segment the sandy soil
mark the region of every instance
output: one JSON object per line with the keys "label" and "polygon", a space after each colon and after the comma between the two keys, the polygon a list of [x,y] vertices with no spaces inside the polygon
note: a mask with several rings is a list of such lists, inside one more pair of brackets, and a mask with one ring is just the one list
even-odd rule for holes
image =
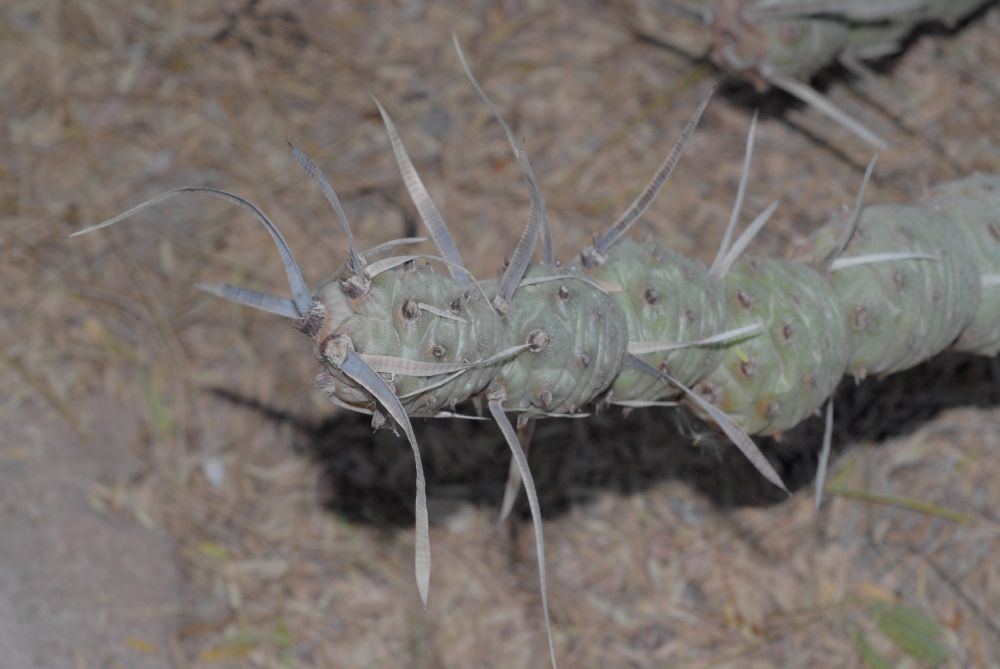
{"label": "sandy soil", "polygon": [[[231,206],[193,196],[169,201],[116,230],[68,241],[62,236],[171,187],[190,184],[224,187],[250,197],[280,225],[312,283],[325,278],[344,257],[344,241],[325,203],[285,149],[286,135],[315,157],[341,194],[362,247],[417,231],[369,91],[387,105],[473,270],[489,276],[514,246],[527,210],[527,196],[501,134],[463,77],[449,42],[458,33],[480,78],[528,148],[554,220],[558,254],[565,259],[621,212],[661,160],[699,99],[720,75],[700,59],[706,36],[676,21],[654,21],[625,2],[536,3],[163,2],[13,0],[0,7],[0,442],[0,666],[7,667],[539,667],[547,662],[530,527],[523,513],[504,527],[495,522],[509,458],[494,428],[448,422],[417,425],[428,473],[434,558],[430,608],[422,612],[412,578],[413,460],[405,443],[331,407],[310,385],[317,368],[308,342],[277,319],[219,302],[193,288],[197,281],[224,281],[283,292],[282,268],[266,235]],[[827,506],[814,513],[811,486],[820,432],[814,421],[765,449],[796,493],[783,500],[707,428],[664,410],[541,424],[530,456],[546,517],[551,602],[561,667],[852,667],[1000,667],[1000,487],[1000,378],[995,360],[946,356],[898,377],[841,389],[836,451]],[[750,113],[762,109],[748,212],[783,199],[775,219],[754,243],[753,253],[783,255],[853,197],[870,150],[808,109],[726,78],[668,189],[636,229],[690,256],[710,261],[734,197]],[[1000,12],[994,6],[954,33],[923,32],[867,86],[834,71],[822,77],[831,98],[891,140],[869,192],[869,201],[906,202],[935,182],[979,170],[1000,172]]]}

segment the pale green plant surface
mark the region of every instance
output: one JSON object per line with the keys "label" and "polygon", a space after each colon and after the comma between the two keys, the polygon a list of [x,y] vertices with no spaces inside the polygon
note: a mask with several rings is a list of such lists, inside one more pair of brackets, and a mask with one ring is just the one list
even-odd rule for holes
{"label": "pale green plant surface", "polygon": [[[477,426],[417,422],[428,465],[435,566],[430,606],[424,613],[413,588],[411,521],[413,458],[393,435],[336,413],[308,384],[316,368],[308,344],[274,318],[203,295],[192,284],[210,279],[281,292],[284,280],[268,238],[226,205],[179,200],[129,228],[68,245],[60,237],[158,191],[187,183],[213,183],[251,196],[280,223],[315,286],[344,262],[346,248],[335,220],[283,145],[286,131],[307,148],[339,187],[362,249],[412,232],[404,192],[366,89],[373,89],[394,112],[416,162],[476,276],[489,276],[519,235],[528,200],[502,137],[463,80],[446,43],[458,29],[487,86],[530,151],[555,223],[558,256],[567,258],[625,207],[661,157],[702,92],[703,73],[634,39],[610,6],[467,9],[435,3],[412,15],[402,5],[370,12],[345,2],[314,10],[274,0],[256,9],[180,2],[162,10],[125,2],[52,4],[18,0],[3,8],[0,188],[3,359],[2,462],[5,538],[32,549],[24,562],[10,552],[34,603],[51,593],[69,621],[18,610],[17,625],[28,625],[56,666],[101,666],[111,652],[129,666],[233,667],[284,663],[292,667],[449,666],[540,666],[546,661],[533,552],[524,521],[498,533],[494,521],[508,456],[496,433]],[[550,588],[560,656],[570,666],[727,666],[823,665],[833,658],[855,659],[853,631],[870,616],[824,605],[846,590],[899,591],[947,628],[952,667],[996,665],[996,637],[968,601],[989,612],[998,606],[992,509],[998,508],[995,386],[988,368],[961,359],[944,359],[892,380],[838,393],[838,425],[867,446],[834,461],[834,471],[850,470],[849,487],[921,501],[972,516],[969,525],[856,499],[834,499],[818,517],[804,493],[778,504],[715,437],[672,430],[668,413],[651,410],[540,424],[531,458],[546,519]],[[918,202],[926,187],[978,170],[1000,173],[989,62],[997,62],[995,11],[958,37],[921,40],[892,73],[910,97],[917,123],[967,164],[959,171],[914,137],[883,154],[870,202]],[[747,208],[755,212],[779,195],[783,206],[751,251],[776,258],[852,197],[868,154],[834,131],[842,158],[765,113]],[[720,97],[707,113],[706,125],[640,230],[682,255],[710,263],[737,186],[749,112],[737,99]],[[148,536],[123,551],[106,528],[137,530],[156,525],[167,565],[135,549],[160,546]],[[174,435],[160,439],[144,393],[155,364],[160,407],[171,417]],[[767,453],[813,449],[820,439],[807,427]],[[786,117],[814,133],[829,124],[795,108]],[[101,453],[138,465],[121,472],[93,465]],[[930,549],[957,590],[916,557]],[[234,403],[208,391],[222,387],[257,404]],[[222,548],[207,559],[196,549],[207,541]],[[852,98],[835,85],[830,94],[849,107]],[[103,523],[93,532],[77,515]]]}

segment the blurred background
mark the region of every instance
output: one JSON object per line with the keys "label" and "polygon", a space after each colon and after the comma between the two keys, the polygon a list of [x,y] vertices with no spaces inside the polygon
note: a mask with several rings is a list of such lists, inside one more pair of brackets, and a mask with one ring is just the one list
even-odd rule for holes
{"label": "blurred background", "polygon": [[[274,245],[247,213],[199,195],[176,197],[113,229],[66,241],[65,235],[175,186],[208,185],[242,193],[277,221],[314,286],[345,258],[345,242],[325,201],[285,148],[286,136],[312,155],[340,193],[362,248],[419,231],[369,91],[390,110],[418,168],[476,275],[494,275],[515,243],[527,214],[527,195],[502,134],[462,74],[449,37],[457,33],[480,80],[528,149],[553,218],[558,256],[566,260],[618,216],[649,178],[714,80],[722,83],[669,186],[634,231],[702,261],[712,260],[735,195],[750,115],[762,112],[745,216],[781,197],[781,206],[751,252],[782,256],[853,199],[871,149],[806,107],[718,72],[704,57],[711,36],[642,2],[451,2],[7,0],[0,9],[0,662],[6,668],[414,667],[541,667],[547,662],[531,530],[523,509],[505,526],[496,523],[509,457],[495,426],[452,421],[417,423],[428,474],[434,558],[429,609],[422,611],[412,577],[413,459],[405,442],[333,407],[310,385],[318,369],[310,343],[281,320],[212,298],[193,287],[199,281],[231,282],[284,294],[286,286]],[[946,355],[903,375],[844,386],[837,399],[838,424],[827,504],[815,513],[811,491],[822,427],[813,420],[779,441],[758,440],[796,494],[779,496],[712,430],[664,409],[540,424],[530,456],[544,510],[552,615],[561,667],[1000,667],[1000,408],[997,361]],[[863,85],[833,68],[818,83],[834,102],[891,140],[868,192],[868,202],[914,201],[931,183],[1000,167],[1000,11],[991,6],[954,31],[924,30]]]}

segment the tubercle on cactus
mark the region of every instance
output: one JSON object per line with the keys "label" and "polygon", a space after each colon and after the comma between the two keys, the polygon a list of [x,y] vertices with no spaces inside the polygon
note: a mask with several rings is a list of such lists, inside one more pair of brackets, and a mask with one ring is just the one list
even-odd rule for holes
{"label": "tubercle on cactus", "polygon": [[[348,240],[350,258],[333,279],[310,292],[284,238],[266,215],[243,198],[217,189],[190,187],[167,192],[73,236],[106,227],[181,192],[202,192],[246,207],[269,232],[281,256],[293,297],[287,298],[222,283],[202,286],[211,294],[287,318],[312,339],[323,370],[316,383],[340,407],[372,415],[376,428],[389,416],[401,427],[413,450],[416,468],[416,577],[421,600],[427,604],[431,562],[425,479],[410,416],[479,418],[458,411],[467,399],[485,403],[512,451],[512,482],[523,480],[533,518],[542,602],[552,666],[557,664],[549,619],[541,514],[521,440],[534,418],[578,416],[585,405],[647,406],[680,401],[717,423],[765,477],[784,490],[783,482],[746,433],[774,434],[788,429],[819,409],[847,370],[858,376],[897,372],[951,346],[991,356],[1000,350],[1000,301],[981,297],[1000,283],[1000,177],[978,175],[937,188],[916,207],[863,207],[864,188],[876,163],[870,163],[852,212],[822,227],[803,261],[752,258],[742,252],[776,207],[772,204],[733,242],[748,177],[756,120],[751,125],[744,168],[734,210],[715,261],[709,269],[655,244],[641,246],[623,237],[666,183],[712,94],[705,97],[664,162],[624,214],[568,267],[552,259],[545,205],[526,154],[471,73],[455,39],[462,66],[504,130],[531,195],[528,222],[501,280],[476,281],[466,268],[444,221],[416,172],[387,111],[376,101],[407,188],[442,257],[408,254],[373,260],[378,254],[415,240],[400,240],[363,253],[356,248],[343,207],[321,169],[293,145],[291,151],[333,207]],[[828,453],[833,406],[828,404],[823,454]],[[538,238],[543,240],[542,263],[530,264]],[[425,261],[431,258],[447,267],[448,275],[434,271]],[[507,412],[519,413],[518,430],[508,421]],[[510,510],[510,485],[502,507]]]}
{"label": "tubercle on cactus", "polygon": [[876,148],[886,144],[880,136],[840,109],[806,82],[820,70],[839,61],[852,70],[866,72],[862,61],[888,56],[899,51],[910,34],[922,24],[939,23],[951,28],[988,4],[990,0],[740,0],[717,0],[702,4],[696,9],[672,0],[655,0],[653,7],[699,23],[712,31],[714,42],[711,56],[717,65],[728,71],[749,75],[758,87],[767,84],[779,88],[812,106]]}

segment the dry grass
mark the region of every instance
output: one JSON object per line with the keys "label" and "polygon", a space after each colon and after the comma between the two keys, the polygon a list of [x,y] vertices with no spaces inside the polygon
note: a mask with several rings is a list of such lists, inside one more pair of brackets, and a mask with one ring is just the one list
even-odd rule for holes
{"label": "dry grass", "polygon": [[[125,450],[142,463],[127,476],[81,475],[75,482],[97,511],[167,530],[177,543],[184,583],[181,609],[162,613],[165,640],[113,636],[123,666],[232,667],[538,667],[546,661],[530,534],[523,519],[506,528],[494,523],[508,461],[494,429],[480,426],[420,425],[428,460],[435,558],[429,611],[421,612],[412,577],[412,459],[405,444],[338,413],[308,388],[316,367],[308,343],[276,319],[221,303],[194,290],[195,281],[220,280],[282,290],[280,267],[269,240],[243,213],[195,196],[170,202],[117,229],[67,242],[62,235],[175,185],[216,185],[247,195],[280,224],[311,281],[319,281],[342,260],[344,245],[333,217],[283,145],[287,134],[321,163],[341,195],[364,247],[414,231],[415,223],[367,90],[388,106],[464,254],[478,275],[493,273],[520,233],[528,199],[499,131],[462,77],[448,37],[457,30],[483,83],[527,145],[555,220],[559,256],[567,258],[622,209],[658,163],[714,73],[632,36],[626,4],[465,3],[163,2],[13,0],[0,9],[0,320],[1,426],[23,426],[0,450],[3,467],[44,467],[54,439],[84,451]],[[927,666],[893,644],[885,610],[897,605],[919,610],[940,628],[945,667],[1000,666],[1000,568],[994,558],[1000,539],[1000,416],[995,361],[951,358],[897,380],[846,391],[832,502],[817,516],[808,491],[777,501],[727,448],[656,412],[542,426],[532,458],[545,508],[553,613],[560,659],[566,667],[858,667],[865,643],[899,666]],[[1000,172],[999,13],[994,8],[956,35],[923,35],[892,67],[892,97],[908,130],[901,129],[836,82],[833,99],[897,142],[883,157],[869,200],[904,201],[932,183],[977,169]],[[779,195],[784,203],[754,252],[784,253],[854,195],[867,154],[863,145],[813,114],[766,97],[748,206],[755,212]],[[731,85],[715,100],[672,183],[640,227],[687,255],[710,260],[738,182],[750,92]],[[808,487],[818,439],[810,426],[771,448],[790,481]],[[107,651],[81,643],[68,656],[95,667]],[[4,501],[17,514],[35,503],[29,489]],[[676,23],[677,41],[697,49],[698,38]]]}

